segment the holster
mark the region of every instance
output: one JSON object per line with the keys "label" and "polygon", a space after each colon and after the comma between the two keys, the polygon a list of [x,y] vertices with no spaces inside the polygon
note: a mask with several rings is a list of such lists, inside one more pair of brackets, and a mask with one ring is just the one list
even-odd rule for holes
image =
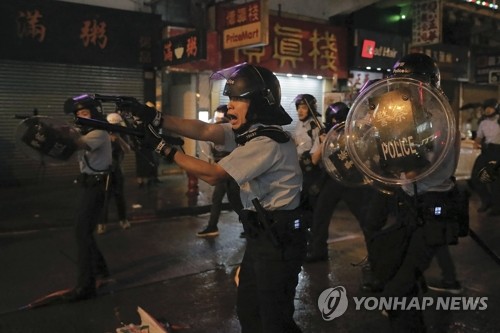
{"label": "holster", "polygon": [[87,188],[91,187],[100,186],[105,186],[108,175],[109,174],[90,174],[82,173],[78,176],[77,181],[77,183],[81,184],[82,186]]}
{"label": "holster", "polygon": [[302,209],[296,209],[294,210],[289,210],[267,211],[268,221],[262,221],[258,214],[254,211],[248,210],[243,210],[240,216],[240,219],[247,237],[252,238],[257,238],[263,235],[267,237],[277,246],[281,246],[290,241],[292,234],[298,231],[305,230],[307,227],[307,223],[304,214],[302,213]]}

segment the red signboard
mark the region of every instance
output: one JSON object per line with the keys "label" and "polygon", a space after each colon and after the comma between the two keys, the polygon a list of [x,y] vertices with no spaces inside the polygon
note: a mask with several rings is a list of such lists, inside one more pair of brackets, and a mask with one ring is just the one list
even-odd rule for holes
{"label": "red signboard", "polygon": [[222,67],[229,67],[239,63],[246,62],[262,66],[275,72],[296,74],[319,75],[326,77],[348,78],[347,53],[347,29],[340,27],[333,27],[329,25],[274,16],[270,15],[269,20],[269,45],[260,47],[228,50],[222,50]]}
{"label": "red signboard", "polygon": [[374,56],[374,51],[376,46],[376,42],[372,40],[365,39],[364,41],[363,39],[362,51],[361,55],[363,58],[367,58],[372,59]]}

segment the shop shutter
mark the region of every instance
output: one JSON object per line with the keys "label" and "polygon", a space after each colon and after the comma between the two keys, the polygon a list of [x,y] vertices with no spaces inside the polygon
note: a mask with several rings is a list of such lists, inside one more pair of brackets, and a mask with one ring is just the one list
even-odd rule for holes
{"label": "shop shutter", "polygon": [[[16,130],[21,120],[14,116],[32,115],[35,108],[40,115],[68,120],[72,119],[63,113],[63,103],[69,97],[84,93],[98,93],[103,94],[133,96],[141,100],[143,99],[143,69],[116,68],[91,66],[0,60],[0,184],[15,184],[31,180],[50,179],[54,177],[72,176],[78,174],[78,166],[76,160],[64,165],[48,166],[40,162],[28,158],[16,148],[15,139]],[[135,157],[132,153],[127,155],[123,165],[126,173],[135,171]],[[107,103],[103,106],[105,113],[112,112],[115,104]]]}

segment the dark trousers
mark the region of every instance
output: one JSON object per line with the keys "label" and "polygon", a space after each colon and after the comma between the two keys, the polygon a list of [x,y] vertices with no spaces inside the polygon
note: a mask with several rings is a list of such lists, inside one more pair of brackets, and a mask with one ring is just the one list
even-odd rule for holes
{"label": "dark trousers", "polygon": [[457,280],[456,274],[456,270],[448,245],[443,245],[436,248],[435,255],[438,265],[441,271],[442,280],[448,282],[456,282]]}
{"label": "dark trousers", "polygon": [[305,230],[296,230],[287,235],[287,241],[283,243],[281,247],[275,247],[266,233],[260,233],[251,237],[247,237],[247,244],[245,252],[240,268],[237,298],[237,313],[243,333],[301,333],[293,318],[294,312],[294,299],[298,278],[305,253],[306,245]]}
{"label": "dark trousers", "polygon": [[120,221],[127,220],[127,207],[125,195],[124,190],[124,176],[121,168],[117,167],[114,171],[110,173],[109,178],[110,176],[108,192],[108,197],[106,200],[106,204],[104,216],[103,221],[104,224],[108,222],[109,204],[112,198],[114,199],[116,204],[118,217]]}
{"label": "dark trousers", "polygon": [[227,194],[229,202],[232,208],[239,216],[243,208],[241,201],[240,194],[240,190],[239,186],[234,179],[231,178],[225,181],[217,183],[214,188],[212,195],[212,201],[208,226],[216,229],[222,208],[222,202],[225,194]]}
{"label": "dark trousers", "polygon": [[367,193],[365,188],[361,187],[348,187],[338,182],[330,177],[326,177],[313,209],[313,220],[311,230],[312,235],[310,241],[310,255],[319,256],[327,255],[328,250],[327,246],[327,242],[329,234],[329,225],[333,214],[339,202],[343,200],[358,221],[362,221],[364,214],[364,210],[363,200]]}
{"label": "dark trousers", "polygon": [[94,231],[98,221],[101,221],[104,207],[105,187],[104,180],[99,183],[91,186],[82,185],[83,189],[76,224],[75,232],[77,248],[77,264],[78,270],[77,287],[86,288],[95,288],[95,280],[97,276],[108,275],[108,269],[105,260],[98,247],[94,237]]}

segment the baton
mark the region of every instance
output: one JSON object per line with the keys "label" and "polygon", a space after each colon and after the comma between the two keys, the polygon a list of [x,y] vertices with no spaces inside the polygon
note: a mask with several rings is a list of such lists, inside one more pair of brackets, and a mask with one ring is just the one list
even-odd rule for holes
{"label": "baton", "polygon": [[324,134],[326,131],[324,124],[319,120],[316,114],[311,107],[305,98],[303,99],[307,106],[312,116],[313,120],[319,129],[319,135]]}

